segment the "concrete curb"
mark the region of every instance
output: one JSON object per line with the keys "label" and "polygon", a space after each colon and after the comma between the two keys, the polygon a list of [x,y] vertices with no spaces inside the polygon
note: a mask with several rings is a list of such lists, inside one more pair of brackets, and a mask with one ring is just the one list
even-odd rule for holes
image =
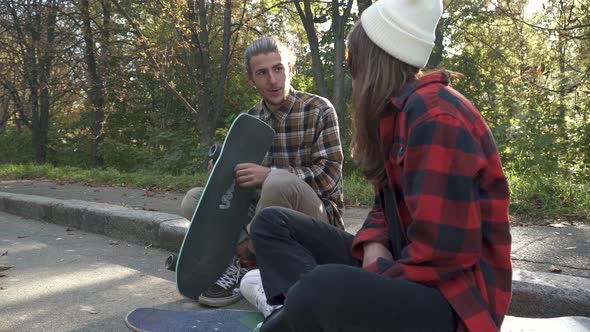
{"label": "concrete curb", "polygon": [[119,239],[144,245],[150,245],[168,250],[177,251],[180,247],[189,222],[182,216],[165,213],[130,209],[115,205],[77,200],[61,200],[38,196],[6,193],[0,192],[0,210],[15,215],[29,219],[44,221],[108,236]]}
{"label": "concrete curb", "polygon": [[[190,222],[182,216],[165,213],[131,209],[115,205],[77,200],[63,200],[31,195],[16,194],[0,192],[0,211],[26,218],[43,221],[80,229],[143,245],[150,245],[172,251],[178,251]],[[513,296],[509,314],[514,316],[531,317],[581,316],[590,316],[590,279],[556,274],[514,270],[513,283]]]}

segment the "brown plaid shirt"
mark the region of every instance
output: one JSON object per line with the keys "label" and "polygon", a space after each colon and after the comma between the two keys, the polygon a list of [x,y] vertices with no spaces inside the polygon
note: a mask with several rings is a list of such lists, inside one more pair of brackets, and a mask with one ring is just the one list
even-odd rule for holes
{"label": "brown plaid shirt", "polygon": [[342,173],[343,153],[340,139],[337,114],[329,100],[319,96],[295,90],[291,87],[287,100],[280,109],[274,112],[270,112],[263,101],[253,106],[248,113],[259,118],[269,124],[276,132],[273,144],[262,165],[268,167],[287,169],[309,184],[323,202],[331,224],[343,228],[342,216],[344,208],[343,202]]}

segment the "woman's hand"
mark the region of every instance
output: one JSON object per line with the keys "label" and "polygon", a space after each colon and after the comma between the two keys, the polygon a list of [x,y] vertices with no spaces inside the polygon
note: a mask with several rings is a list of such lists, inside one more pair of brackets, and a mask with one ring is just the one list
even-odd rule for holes
{"label": "woman's hand", "polygon": [[394,261],[393,257],[390,251],[383,244],[376,242],[369,242],[364,244],[363,248],[364,250],[364,255],[362,264],[364,269],[365,268],[372,263],[376,262],[379,257],[389,260]]}

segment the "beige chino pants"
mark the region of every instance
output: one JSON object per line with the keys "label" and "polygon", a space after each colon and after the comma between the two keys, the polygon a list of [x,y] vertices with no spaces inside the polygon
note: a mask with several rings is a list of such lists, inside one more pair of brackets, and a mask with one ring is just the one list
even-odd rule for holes
{"label": "beige chino pants", "polygon": [[[256,212],[264,208],[274,206],[284,207],[298,211],[308,215],[315,219],[328,223],[328,217],[323,204],[317,195],[307,183],[288,171],[283,169],[277,169],[270,172],[263,184],[260,192],[260,196],[256,208]],[[198,187],[189,190],[183,199],[181,206],[182,212],[184,217],[191,220],[200,197],[204,188]],[[240,238],[240,241],[247,237],[245,231]],[[247,225],[248,231],[250,225]]]}

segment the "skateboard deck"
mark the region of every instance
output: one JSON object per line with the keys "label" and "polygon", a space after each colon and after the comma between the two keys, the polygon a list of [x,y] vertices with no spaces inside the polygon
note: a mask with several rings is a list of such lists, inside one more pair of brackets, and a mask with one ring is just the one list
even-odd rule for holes
{"label": "skateboard deck", "polygon": [[[247,332],[256,331],[258,326],[264,319],[261,313],[252,311],[238,310],[226,310],[222,309],[185,311],[150,308],[139,308],[129,312],[125,319],[125,323],[130,330],[140,332],[193,331],[216,331]],[[590,331],[590,318],[578,316],[569,316],[549,318],[530,318],[510,316],[506,316],[501,329],[502,332],[585,332]]]}
{"label": "skateboard deck", "polygon": [[222,309],[210,310],[201,310],[183,311],[152,308],[138,308],[128,313],[125,319],[125,323],[130,330],[138,332],[194,331],[210,331],[251,332],[256,330],[258,325],[264,318],[261,313],[252,311],[238,310],[226,310]]}
{"label": "skateboard deck", "polygon": [[248,209],[255,196],[256,188],[252,187],[243,188],[234,183],[233,169],[237,163],[261,163],[271,146],[274,136],[274,130],[267,124],[255,117],[247,114],[241,114],[234,121],[228,132],[218,158],[214,165],[195,210],[188,230],[181,246],[176,264],[176,282],[179,292],[184,296],[197,300],[200,294],[223,274],[231,261],[241,230],[250,221],[248,217]]}
{"label": "skateboard deck", "polygon": [[567,316],[548,318],[531,318],[511,316],[506,316],[501,328],[501,332],[586,332],[590,331],[590,318],[579,316]]}

